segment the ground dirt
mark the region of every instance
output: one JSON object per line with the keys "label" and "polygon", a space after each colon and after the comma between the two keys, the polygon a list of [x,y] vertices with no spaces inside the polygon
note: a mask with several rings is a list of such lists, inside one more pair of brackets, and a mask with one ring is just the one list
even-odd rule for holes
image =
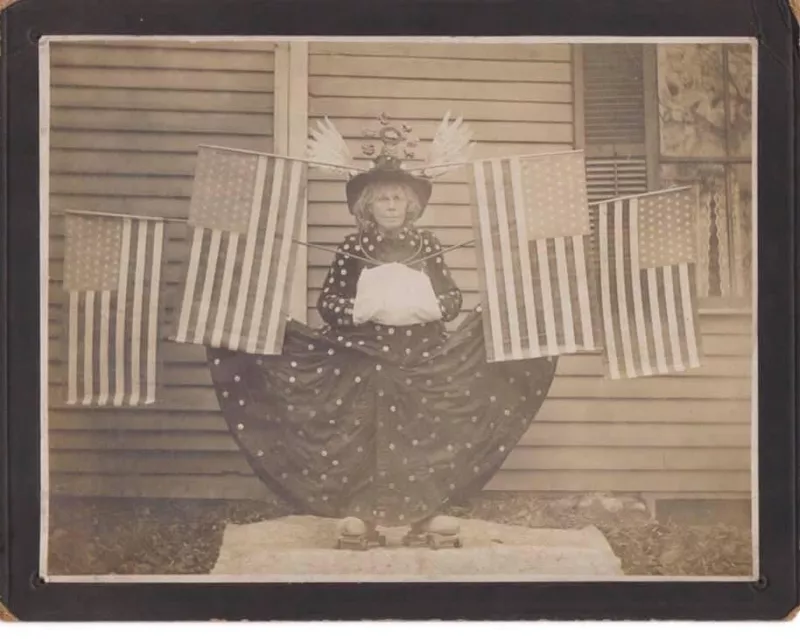
{"label": "ground dirt", "polygon": [[[54,575],[110,574],[207,574],[215,565],[226,523],[248,523],[293,514],[290,508],[278,500],[265,502],[193,500],[159,500],[56,498],[51,503],[50,547],[48,573]],[[486,493],[467,504],[450,508],[448,514],[532,527],[571,528],[594,524],[604,533],[627,575],[710,576],[746,575],[750,573],[751,550],[750,530],[745,526],[732,524],[698,525],[655,521],[642,503],[635,498],[599,495],[544,498],[521,493]]]}

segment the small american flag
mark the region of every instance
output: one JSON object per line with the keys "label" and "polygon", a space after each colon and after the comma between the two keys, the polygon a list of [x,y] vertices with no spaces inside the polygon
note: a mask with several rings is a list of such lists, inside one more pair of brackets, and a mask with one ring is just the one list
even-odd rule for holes
{"label": "small american flag", "polygon": [[601,301],[608,373],[611,378],[629,378],[681,371],[700,366],[697,327],[695,272],[696,248],[695,234],[698,193],[694,186],[660,191],[593,204],[592,213],[597,221],[596,229],[600,278]]}
{"label": "small american flag", "polygon": [[473,207],[478,238],[479,268],[488,361],[504,361],[599,350],[601,337],[599,315],[594,286],[593,262],[588,254],[591,232],[586,189],[585,162],[582,150],[565,153],[516,157],[477,161],[472,164]]}
{"label": "small american flag", "polygon": [[162,220],[85,212],[68,212],[65,216],[65,240],[64,287],[68,294],[66,347],[67,355],[67,403],[102,406],[141,405],[155,402],[158,362],[158,336],[161,269],[164,240],[164,224]]}
{"label": "small american flag", "polygon": [[203,344],[251,353],[279,354],[282,350],[290,294],[291,268],[295,253],[294,243],[302,218],[306,184],[306,162],[264,154],[202,146],[198,155],[188,222],[192,231],[190,255],[184,271],[185,286],[176,326],[171,337],[175,342]]}

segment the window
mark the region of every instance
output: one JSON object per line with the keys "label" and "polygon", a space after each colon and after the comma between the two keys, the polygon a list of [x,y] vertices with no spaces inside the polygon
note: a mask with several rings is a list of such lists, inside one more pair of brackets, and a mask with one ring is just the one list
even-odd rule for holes
{"label": "window", "polygon": [[658,46],[658,77],[660,148],[660,182],[664,186],[700,180],[702,221],[698,234],[700,254],[698,273],[698,294],[709,301],[724,300],[726,304],[747,305],[751,297],[752,233],[751,135],[752,117],[752,55],[750,45],[683,44]]}
{"label": "window", "polygon": [[752,236],[751,131],[752,62],[750,45],[684,44],[669,45],[601,44],[577,46],[575,71],[577,142],[586,152],[589,199],[594,201],[700,181],[701,213],[698,223],[698,293],[704,306],[739,306],[749,304],[751,293]]}

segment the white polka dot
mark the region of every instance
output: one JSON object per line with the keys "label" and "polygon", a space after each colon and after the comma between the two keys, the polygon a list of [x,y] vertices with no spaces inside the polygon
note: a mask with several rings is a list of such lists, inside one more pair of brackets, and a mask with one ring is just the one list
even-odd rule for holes
{"label": "white polka dot", "polygon": [[308,350],[311,351],[313,351],[315,347],[314,346],[313,344],[309,344],[308,346]]}
{"label": "white polka dot", "polygon": [[224,390],[222,394],[224,398],[228,398],[229,396],[229,392]]}
{"label": "white polka dot", "polygon": [[419,442],[417,442],[419,441],[415,439],[413,440],[412,441],[412,446],[417,446]]}
{"label": "white polka dot", "polygon": [[237,375],[233,377],[235,382],[240,382],[241,380],[240,376],[239,375]]}
{"label": "white polka dot", "polygon": [[334,375],[339,376],[341,374],[341,370],[339,369],[334,369]]}
{"label": "white polka dot", "polygon": [[505,446],[500,446],[498,450],[501,452],[505,452],[506,449]]}
{"label": "white polka dot", "polygon": [[237,429],[241,431],[244,430],[244,424],[240,423],[238,424],[237,425]]}
{"label": "white polka dot", "polygon": [[290,404],[290,405],[287,406],[287,409],[290,411],[294,411],[294,406]]}
{"label": "white polka dot", "polygon": [[296,380],[297,379],[293,376],[292,375],[289,379],[290,383],[294,383]]}
{"label": "white polka dot", "polygon": [[214,363],[215,365],[219,365],[220,361],[217,357],[215,360],[214,358]]}
{"label": "white polka dot", "polygon": [[316,370],[316,371],[318,374],[322,374],[323,373],[323,369],[322,367],[318,367]]}
{"label": "white polka dot", "polygon": [[362,380],[360,376],[356,376],[354,380],[355,382],[356,383],[360,383]]}
{"label": "white polka dot", "polygon": [[382,348],[382,349],[384,352],[388,352],[390,349],[391,348],[387,345],[384,345]]}
{"label": "white polka dot", "polygon": [[415,477],[414,475],[410,475],[409,477],[409,481],[412,482],[414,482],[416,478]]}
{"label": "white polka dot", "polygon": [[382,370],[382,366],[379,364],[378,363],[375,367],[376,370],[378,371]]}
{"label": "white polka dot", "polygon": [[328,454],[326,450],[322,450],[321,452],[321,456],[326,457],[327,457]]}
{"label": "white polka dot", "polygon": [[245,401],[244,399],[240,399],[238,403],[239,403],[240,406],[244,406],[245,405]]}

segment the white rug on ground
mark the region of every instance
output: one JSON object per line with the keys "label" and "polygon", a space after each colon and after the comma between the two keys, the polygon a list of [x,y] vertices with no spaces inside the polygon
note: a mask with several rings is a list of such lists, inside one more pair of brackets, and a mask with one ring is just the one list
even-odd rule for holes
{"label": "white rug on ground", "polygon": [[620,563],[602,533],[593,526],[577,529],[540,529],[500,524],[474,519],[462,519],[460,536],[464,547],[434,550],[424,547],[404,547],[401,542],[405,528],[390,528],[382,530],[388,542],[386,547],[374,547],[367,551],[334,549],[337,521],[313,516],[291,516],[245,525],[229,524],[226,528],[217,562],[211,575],[258,581],[396,581],[400,580],[467,581],[531,581],[551,578],[571,580],[617,578],[623,575]]}

